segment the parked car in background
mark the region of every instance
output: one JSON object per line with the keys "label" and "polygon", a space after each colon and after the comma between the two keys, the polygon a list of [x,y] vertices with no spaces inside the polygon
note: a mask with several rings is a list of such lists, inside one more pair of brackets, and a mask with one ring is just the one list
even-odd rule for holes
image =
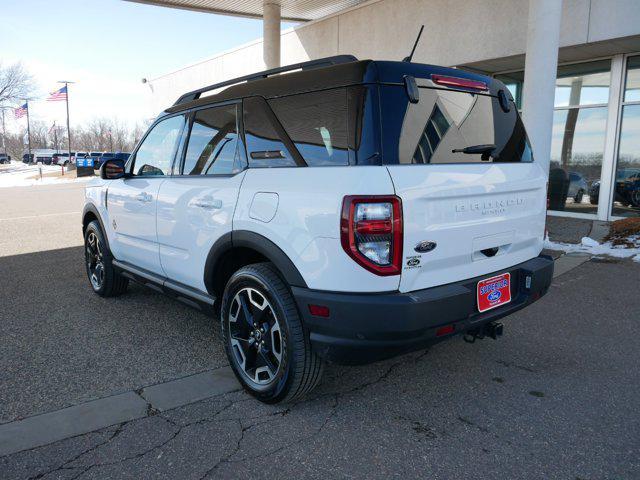
{"label": "parked car in background", "polygon": [[103,152],[103,154],[98,157],[96,162],[94,162],[94,169],[99,169],[102,164],[106,161],[114,158],[115,154],[112,152]]}
{"label": "parked car in background", "polygon": [[36,163],[41,163],[44,165],[51,165],[53,155],[49,154],[36,154]]}
{"label": "parked car in background", "polygon": [[102,156],[103,152],[89,152],[87,156],[85,158],[93,160],[94,168],[98,161],[98,158]]}
{"label": "parked car in background", "polygon": [[588,192],[589,188],[586,179],[580,174],[576,172],[569,172],[569,182],[568,197],[573,199],[575,203],[581,203],[583,198],[584,194]]}
{"label": "parked car in background", "polygon": [[59,165],[67,165],[71,162],[70,157],[68,152],[62,152],[64,153],[57,154],[57,156],[54,155],[53,163]]}
{"label": "parked car in background", "polygon": [[34,154],[29,154],[25,153],[22,158],[22,162],[27,164],[34,163]]}
{"label": "parked car in background", "polygon": [[7,164],[11,162],[11,156],[10,156],[6,154],[0,154],[0,164]]}
{"label": "parked car in background", "polygon": [[637,208],[640,207],[640,169],[630,168],[632,169],[624,169],[619,171],[616,180],[616,193],[623,204]]}
{"label": "parked car in background", "polygon": [[[617,171],[615,184],[614,201],[626,206],[640,207],[640,169],[633,168],[622,169]],[[600,180],[596,180],[592,184],[589,190],[590,199],[590,203],[594,205],[598,204],[599,194]]]}
{"label": "parked car in background", "polygon": [[87,152],[72,152],[71,157],[72,155],[71,162],[74,163],[75,163],[76,159],[81,158],[83,159],[84,158],[88,155]]}

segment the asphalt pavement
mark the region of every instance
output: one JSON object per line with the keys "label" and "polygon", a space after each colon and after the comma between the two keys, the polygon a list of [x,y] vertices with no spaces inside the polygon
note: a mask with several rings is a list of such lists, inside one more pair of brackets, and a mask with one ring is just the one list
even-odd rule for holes
{"label": "asphalt pavement", "polygon": [[[149,408],[143,417],[0,458],[0,478],[185,478],[493,478],[640,479],[640,354],[636,342],[636,326],[640,311],[640,265],[629,261],[590,260],[556,278],[547,296],[532,306],[505,319],[505,336],[498,341],[484,340],[470,345],[457,338],[424,351],[363,367],[328,366],[322,386],[302,402],[266,407],[240,391],[225,393],[177,408]],[[178,379],[226,365],[214,319],[136,285],[122,298],[103,300],[93,295],[84,276],[79,221],[71,213],[81,210],[81,203],[66,205],[67,215],[76,230],[56,232],[56,225],[63,225],[62,215],[51,226],[50,235],[39,227],[40,218],[16,218],[38,215],[10,202],[26,194],[2,189],[0,199],[5,219],[8,202],[13,220],[0,221],[0,421],[7,422],[124,392],[144,392],[143,386]],[[50,249],[46,236],[64,238]],[[37,237],[26,243],[20,239],[27,235]],[[58,185],[48,195],[55,200]]]}

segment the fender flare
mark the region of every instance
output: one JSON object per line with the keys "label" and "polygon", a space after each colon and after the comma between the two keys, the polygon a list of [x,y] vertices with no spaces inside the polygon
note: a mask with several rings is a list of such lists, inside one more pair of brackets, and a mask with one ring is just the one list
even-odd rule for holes
{"label": "fender flare", "polygon": [[96,218],[102,230],[105,241],[107,245],[108,250],[110,251],[109,241],[107,233],[103,223],[102,218],[96,206],[91,203],[87,203],[83,209],[82,215],[83,235],[84,238],[85,224],[84,219],[89,212],[93,214]]}
{"label": "fender flare", "polygon": [[251,231],[241,230],[237,230],[227,233],[218,239],[211,248],[206,260],[204,272],[204,282],[206,287],[209,292],[213,291],[214,278],[217,267],[224,256],[231,249],[240,247],[249,248],[259,253],[273,263],[283,276],[285,281],[291,286],[307,288],[307,285],[299,271],[290,258],[273,242],[262,235]]}

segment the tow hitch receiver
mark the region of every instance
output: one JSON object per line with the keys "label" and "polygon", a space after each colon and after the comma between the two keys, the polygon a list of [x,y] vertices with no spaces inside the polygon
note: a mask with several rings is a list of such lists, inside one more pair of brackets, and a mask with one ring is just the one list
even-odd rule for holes
{"label": "tow hitch receiver", "polygon": [[468,343],[474,343],[478,339],[482,339],[486,337],[489,337],[495,340],[499,337],[503,335],[503,324],[499,322],[491,322],[478,329],[470,330],[463,336],[464,341]]}

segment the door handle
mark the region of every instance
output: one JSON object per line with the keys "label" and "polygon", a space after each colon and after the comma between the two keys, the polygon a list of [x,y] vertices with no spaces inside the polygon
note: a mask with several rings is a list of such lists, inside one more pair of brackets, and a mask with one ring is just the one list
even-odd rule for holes
{"label": "door handle", "polygon": [[138,201],[146,203],[146,202],[150,202],[152,200],[152,196],[151,195],[146,193],[147,192],[142,192],[135,197]]}
{"label": "door handle", "polygon": [[212,199],[200,198],[193,201],[192,205],[196,207],[205,209],[209,210],[222,208],[222,201],[218,199]]}

